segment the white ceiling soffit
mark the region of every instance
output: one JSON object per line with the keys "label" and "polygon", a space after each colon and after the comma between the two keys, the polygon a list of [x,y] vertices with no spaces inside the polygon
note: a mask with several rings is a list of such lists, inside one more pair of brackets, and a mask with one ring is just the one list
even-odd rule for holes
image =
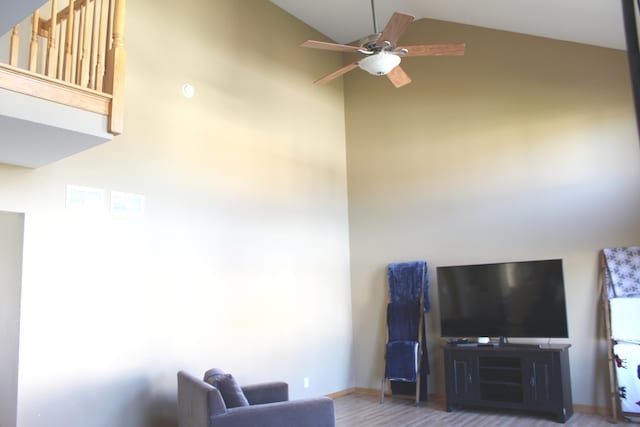
{"label": "white ceiling soffit", "polygon": [[[414,15],[417,19],[430,18],[562,40],[618,49],[626,49],[621,1],[617,0],[375,0],[378,31],[382,30],[394,11],[402,12]],[[275,4],[338,43],[350,43],[374,32],[371,11],[371,0],[334,0],[312,1],[288,0],[270,0]]]}
{"label": "white ceiling soffit", "polygon": [[33,168],[37,168],[88,149],[111,140],[113,136],[107,132],[107,116],[86,111],[30,96],[21,94],[0,88],[0,163]]}

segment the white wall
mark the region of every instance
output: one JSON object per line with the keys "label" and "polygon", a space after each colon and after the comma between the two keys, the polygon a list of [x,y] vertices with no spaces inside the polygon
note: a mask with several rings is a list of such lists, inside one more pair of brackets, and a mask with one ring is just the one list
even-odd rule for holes
{"label": "white wall", "polygon": [[[353,375],[350,365],[352,341],[343,91],[341,85],[318,89],[312,80],[340,66],[341,57],[298,49],[299,41],[321,36],[265,0],[202,0],[179,4],[163,0],[128,2],[126,42],[128,56],[125,132],[111,142],[34,171],[0,165],[0,208],[26,212],[21,338],[18,426],[119,427],[175,425],[176,373],[180,368],[201,376],[207,368],[220,367],[232,373],[244,384],[268,380],[287,380],[293,398],[322,395],[351,387]],[[71,184],[145,195],[145,214],[141,217],[114,217],[106,208],[94,215],[64,209],[65,186]],[[182,98],[181,87],[187,81],[197,88],[193,100]],[[310,377],[310,388],[303,388],[304,377]]]}
{"label": "white wall", "polygon": [[625,52],[428,20],[415,22],[402,44],[465,42],[468,50],[462,58],[403,58],[403,66],[414,82],[398,91],[387,81],[355,71],[346,78],[347,137],[356,384],[361,387],[378,387],[382,374],[384,341],[385,266],[391,262],[424,259],[430,263],[432,310],[429,316],[429,328],[432,375],[429,392],[444,394],[435,266],[550,258],[563,258],[568,312],[569,339],[556,342],[569,342],[574,404],[607,406],[606,352],[601,332],[597,282],[597,254],[602,247],[637,245],[640,240],[640,152],[633,110]]}
{"label": "white wall", "polygon": [[23,244],[24,215],[20,214],[0,211],[0,427],[15,427],[17,406],[18,390],[19,335],[20,325],[20,305]]}

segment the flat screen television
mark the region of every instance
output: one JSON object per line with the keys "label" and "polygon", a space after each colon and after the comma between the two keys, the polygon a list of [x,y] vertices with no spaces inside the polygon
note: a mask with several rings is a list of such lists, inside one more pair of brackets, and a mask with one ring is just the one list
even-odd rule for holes
{"label": "flat screen television", "polygon": [[567,320],[562,259],[545,260],[437,267],[437,281],[441,326],[441,336],[446,337],[473,337],[568,338]]}

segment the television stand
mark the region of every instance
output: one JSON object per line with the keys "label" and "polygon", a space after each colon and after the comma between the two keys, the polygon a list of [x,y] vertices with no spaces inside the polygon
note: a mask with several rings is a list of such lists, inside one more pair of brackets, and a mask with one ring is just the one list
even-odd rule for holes
{"label": "television stand", "polygon": [[498,338],[500,339],[499,340],[497,344],[501,347],[522,348],[542,348],[540,344],[536,344],[516,343],[511,343],[509,342],[507,337],[503,336]]}
{"label": "television stand", "polygon": [[573,413],[568,352],[569,345],[546,345],[533,347],[524,345],[513,344],[499,347],[457,347],[449,345],[444,346],[446,398],[446,411],[452,411],[457,405],[513,409],[544,412],[554,415],[558,421],[563,423],[571,417]]}
{"label": "television stand", "polygon": [[522,348],[540,349],[544,348],[545,344],[536,344],[516,343],[509,343],[505,344],[499,345],[501,348],[508,349],[514,349],[516,350]]}

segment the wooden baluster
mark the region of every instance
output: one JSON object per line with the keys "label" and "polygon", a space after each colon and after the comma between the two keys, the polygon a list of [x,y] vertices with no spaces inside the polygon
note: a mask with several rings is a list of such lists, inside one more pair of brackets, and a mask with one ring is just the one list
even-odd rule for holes
{"label": "wooden baluster", "polygon": [[100,17],[99,36],[97,60],[96,73],[97,74],[96,81],[96,90],[101,92],[103,91],[105,68],[105,57],[107,42],[106,37],[107,33],[105,12],[109,12],[106,10],[107,0],[101,0]]}
{"label": "wooden baluster", "polygon": [[32,16],[32,35],[30,48],[29,61],[29,71],[34,72],[36,71],[37,64],[38,42],[39,13],[36,9]]}
{"label": "wooden baluster", "polygon": [[82,50],[84,46],[85,26],[86,19],[85,8],[82,6],[78,12],[77,41],[75,61],[75,75],[74,82],[79,85],[81,80],[82,72]]}
{"label": "wooden baluster", "polygon": [[[64,63],[64,49],[59,47],[58,52],[57,71],[56,78],[61,80],[63,79]],[[63,29],[68,24],[67,20],[61,20],[59,27],[59,38],[60,46],[66,45],[66,40],[63,38],[66,33]]]}
{"label": "wooden baluster", "polygon": [[93,3],[93,22],[92,27],[91,46],[90,50],[89,73],[89,80],[88,87],[92,89],[96,89],[96,76],[97,54],[98,46],[96,46],[96,41],[98,38],[99,19],[98,12],[98,0],[94,0]]}
{"label": "wooden baluster", "polygon": [[83,44],[82,73],[81,85],[88,87],[89,77],[90,53],[91,31],[90,33],[91,27],[92,17],[90,7],[91,2],[87,0],[85,4],[85,22]]}
{"label": "wooden baluster", "polygon": [[113,32],[113,24],[114,4],[114,0],[108,0],[107,13],[107,17],[108,21],[107,28],[107,51],[111,51],[113,42],[112,38]]}
{"label": "wooden baluster", "polygon": [[89,29],[90,17],[89,2],[87,1],[83,7],[84,15],[83,21],[84,23],[82,45],[82,55],[80,65],[80,75],[79,84],[84,87],[88,87],[89,73],[89,64],[88,47],[90,36],[90,27]]}
{"label": "wooden baluster", "polygon": [[108,131],[113,134],[120,134],[123,130],[124,108],[124,87],[126,56],[124,44],[125,14],[126,0],[116,0],[114,12],[112,48],[110,52],[107,68],[108,69],[106,81],[106,92],[112,94],[111,109],[108,121]]}
{"label": "wooden baluster", "polygon": [[45,72],[48,77],[54,77],[56,70],[54,66],[54,62],[57,58],[57,42],[56,38],[57,26],[57,0],[52,0],[51,7],[51,18],[49,22],[48,44],[47,53],[47,61],[46,68]]}
{"label": "wooden baluster", "polygon": [[74,19],[73,34],[72,57],[71,78],[71,82],[75,84],[76,80],[77,58],[79,57],[78,48],[79,47],[77,41],[81,35],[79,29],[81,26],[80,18],[81,18],[80,14],[76,15],[75,10],[73,10]]}
{"label": "wooden baluster", "polygon": [[16,67],[18,66],[19,40],[19,33],[18,35],[19,26],[17,25],[13,27],[11,39],[9,59],[9,65]]}
{"label": "wooden baluster", "polygon": [[79,51],[80,45],[79,41],[81,36],[81,21],[80,23],[81,14],[79,13],[76,15],[75,9],[73,12],[74,16],[73,37],[72,53],[73,55],[72,61],[71,76],[71,83],[76,83],[77,63],[79,56]]}
{"label": "wooden baluster", "polygon": [[114,70],[113,63],[113,56],[114,30],[113,26],[114,12],[116,0],[105,0],[107,4],[107,22],[106,45],[105,74],[103,86],[103,91],[106,93],[112,94],[113,86],[113,74]]}
{"label": "wooden baluster", "polygon": [[63,80],[68,82],[72,82],[73,60],[73,50],[74,32],[75,0],[70,0],[69,5],[69,11],[67,19],[67,23],[65,45],[65,54],[63,70]]}

